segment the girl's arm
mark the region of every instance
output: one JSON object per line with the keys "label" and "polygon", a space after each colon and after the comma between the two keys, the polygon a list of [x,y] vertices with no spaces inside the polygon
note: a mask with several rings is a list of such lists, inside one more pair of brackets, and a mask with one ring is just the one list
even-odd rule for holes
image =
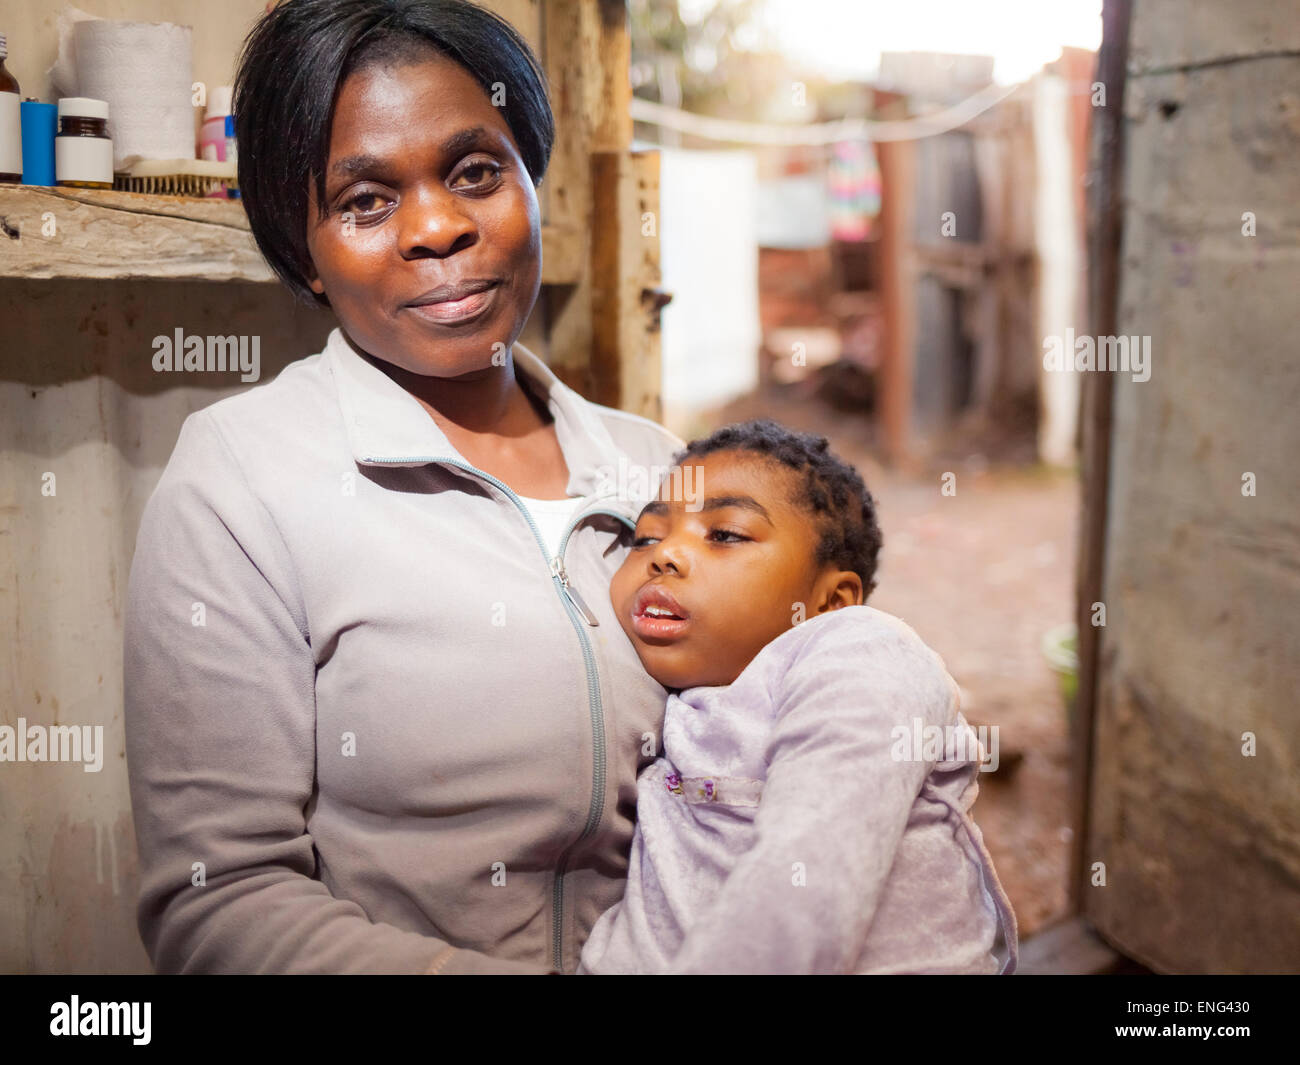
{"label": "girl's arm", "polygon": [[767,751],[768,773],[755,818],[756,843],[737,863],[709,908],[688,930],[670,971],[676,973],[834,973],[851,971],[860,954],[913,804],[935,762],[918,760],[923,751],[904,751],[896,725],[911,730],[955,723],[960,695],[939,658],[899,619],[874,611],[812,620],[818,626],[787,671],[779,695],[773,734]]}

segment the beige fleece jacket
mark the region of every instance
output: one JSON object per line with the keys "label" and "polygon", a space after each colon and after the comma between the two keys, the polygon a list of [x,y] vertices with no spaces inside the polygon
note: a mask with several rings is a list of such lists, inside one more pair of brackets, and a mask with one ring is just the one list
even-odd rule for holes
{"label": "beige fleece jacket", "polygon": [[549,406],[570,472],[567,492],[583,499],[556,562],[510,489],[466,464],[422,407],[334,330],[323,351],[292,364],[272,381],[189,416],[143,516],[129,583],[124,651],[127,752],[141,872],[138,926],[156,969],[167,972],[573,972],[592,925],[623,894],[636,805],[636,775],[659,751],[666,691],[645,673],[612,611],[606,586],[628,548],[636,515],[682,441],[646,419],[584,401],[521,344],[514,345],[515,371]]}

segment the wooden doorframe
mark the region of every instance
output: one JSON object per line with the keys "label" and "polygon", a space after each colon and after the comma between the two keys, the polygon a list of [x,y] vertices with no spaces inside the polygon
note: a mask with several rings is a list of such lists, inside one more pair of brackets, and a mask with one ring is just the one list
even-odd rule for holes
{"label": "wooden doorframe", "polygon": [[546,178],[544,260],[557,260],[543,275],[551,367],[564,382],[590,400],[659,420],[661,413],[659,198],[659,152],[632,150],[629,14],[625,0],[547,0],[541,7],[541,53],[556,121],[557,136]]}
{"label": "wooden doorframe", "polygon": [[[1069,912],[1079,914],[1089,873],[1090,801],[1093,773],[1099,673],[1105,627],[1093,625],[1094,603],[1103,602],[1114,374],[1085,374],[1081,389],[1081,507],[1077,566],[1078,688],[1070,738],[1070,821],[1074,827],[1067,890]],[[1092,126],[1092,179],[1088,191],[1088,303],[1091,335],[1117,335],[1119,285],[1123,229],[1124,105],[1132,0],[1105,0],[1103,8],[1103,39],[1098,55],[1096,80],[1106,88],[1105,106],[1096,109]]]}

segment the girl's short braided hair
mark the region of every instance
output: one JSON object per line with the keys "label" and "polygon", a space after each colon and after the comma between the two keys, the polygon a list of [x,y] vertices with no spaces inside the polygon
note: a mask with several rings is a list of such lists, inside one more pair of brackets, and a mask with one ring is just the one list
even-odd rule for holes
{"label": "girl's short braided hair", "polygon": [[882,535],[876,519],[875,500],[856,469],[830,451],[828,440],[823,436],[795,431],[765,417],[724,426],[703,438],[693,440],[674,456],[674,464],[722,451],[746,451],[772,460],[803,474],[802,489],[793,500],[813,518],[819,535],[814,562],[819,566],[829,564],[858,573],[863,583],[864,601],[874,589],[878,555],[882,545]]}

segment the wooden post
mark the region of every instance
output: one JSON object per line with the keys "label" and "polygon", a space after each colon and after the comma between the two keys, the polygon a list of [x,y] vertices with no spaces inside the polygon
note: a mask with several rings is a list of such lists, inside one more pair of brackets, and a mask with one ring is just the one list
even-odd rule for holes
{"label": "wooden post", "polygon": [[[1071,822],[1075,828],[1069,873],[1068,896],[1070,911],[1078,912],[1088,875],[1089,797],[1093,769],[1094,727],[1103,629],[1092,624],[1093,603],[1101,600],[1104,574],[1113,386],[1112,373],[1084,374],[1081,399],[1082,415],[1082,507],[1077,565],[1078,685],[1071,737]],[[1094,181],[1089,185],[1089,313],[1092,335],[1116,335],[1123,209],[1124,101],[1132,0],[1104,0],[1103,39],[1098,55],[1097,79],[1106,87],[1107,105],[1096,112],[1092,129]]]}
{"label": "wooden post", "polygon": [[897,465],[906,461],[911,441],[915,279],[913,240],[913,204],[915,150],[911,141],[892,141],[877,145],[882,184],[881,215],[881,286],[885,335],[880,368],[881,392],[880,421],[883,431],[883,447],[885,458]]}
{"label": "wooden post", "polygon": [[658,153],[632,151],[629,18],[624,0],[551,0],[542,8],[545,61],[557,123],[557,143],[548,177],[547,227],[581,247],[583,273],[570,284],[550,286],[547,293],[551,365],[558,376],[591,400],[657,419],[660,415],[659,270]]}

